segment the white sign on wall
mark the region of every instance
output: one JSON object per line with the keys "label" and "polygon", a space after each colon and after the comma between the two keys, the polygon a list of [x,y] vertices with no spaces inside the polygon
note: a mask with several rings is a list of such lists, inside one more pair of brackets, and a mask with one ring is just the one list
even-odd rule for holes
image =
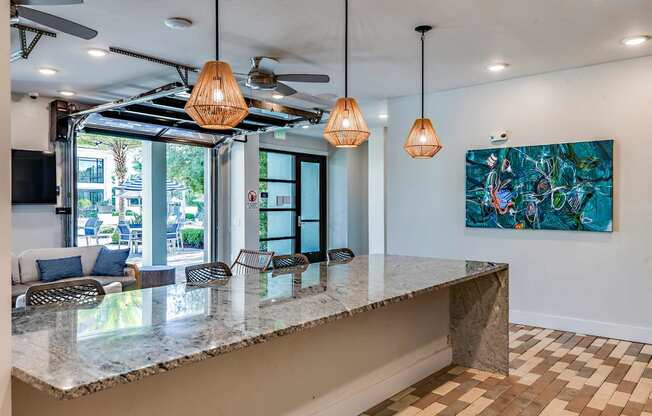
{"label": "white sign on wall", "polygon": [[247,208],[250,209],[258,209],[259,204],[258,201],[258,195],[257,191],[253,190],[251,190],[247,192]]}

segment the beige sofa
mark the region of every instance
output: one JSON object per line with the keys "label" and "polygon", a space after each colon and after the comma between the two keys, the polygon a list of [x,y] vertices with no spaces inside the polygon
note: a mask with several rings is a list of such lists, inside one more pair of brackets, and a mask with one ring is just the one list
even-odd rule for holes
{"label": "beige sofa", "polygon": [[76,256],[81,256],[82,267],[84,275],[79,277],[62,279],[58,281],[70,281],[81,278],[91,278],[97,280],[102,286],[106,286],[117,281],[122,284],[122,290],[128,290],[138,287],[138,270],[136,266],[128,264],[122,276],[115,277],[111,276],[92,276],[93,267],[98,256],[102,246],[92,246],[88,247],[76,247],[26,250],[17,257],[12,255],[12,280],[15,284],[12,285],[12,305],[14,304],[17,297],[25,293],[30,286],[45,284],[39,280],[39,272],[36,260],[45,260]]}

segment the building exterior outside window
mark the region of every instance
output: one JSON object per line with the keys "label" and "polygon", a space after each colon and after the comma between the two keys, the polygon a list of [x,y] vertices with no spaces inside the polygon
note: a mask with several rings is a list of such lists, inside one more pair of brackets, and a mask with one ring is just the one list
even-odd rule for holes
{"label": "building exterior outside window", "polygon": [[78,157],[78,183],[93,183],[100,184],[104,183],[104,159],[98,158],[94,158]]}

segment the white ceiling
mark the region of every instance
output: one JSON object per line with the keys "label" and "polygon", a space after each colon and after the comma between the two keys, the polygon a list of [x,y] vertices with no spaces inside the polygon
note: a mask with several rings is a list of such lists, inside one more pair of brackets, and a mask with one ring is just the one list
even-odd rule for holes
{"label": "white ceiling", "polygon": [[[419,24],[432,24],[437,28],[429,35],[426,46],[427,91],[436,91],[568,68],[652,54],[652,42],[638,48],[625,48],[619,41],[626,36],[652,33],[652,0],[350,0],[350,94],[366,101],[418,93],[419,84],[419,38],[412,28]],[[214,45],[214,0],[86,0],[84,5],[42,7],[38,8],[95,28],[100,34],[96,39],[85,41],[61,33],[57,39],[44,38],[28,61],[12,63],[13,91],[18,92],[36,91],[44,95],[56,95],[58,90],[71,89],[78,92],[80,100],[103,101],[139,93],[146,89],[177,79],[173,69],[116,55],[94,60],[85,53],[87,48],[116,46],[196,66],[212,58]],[[291,84],[296,88],[312,94],[343,94],[343,0],[221,0],[221,58],[230,62],[236,72],[248,72],[248,56],[269,55],[281,58],[276,72],[312,72],[329,74],[333,81],[327,85]],[[192,28],[181,31],[167,28],[162,21],[171,16],[188,17],[196,23]],[[508,70],[500,74],[487,73],[486,64],[499,61],[512,64]],[[36,71],[41,66],[53,67],[61,71],[53,77],[44,77]]]}

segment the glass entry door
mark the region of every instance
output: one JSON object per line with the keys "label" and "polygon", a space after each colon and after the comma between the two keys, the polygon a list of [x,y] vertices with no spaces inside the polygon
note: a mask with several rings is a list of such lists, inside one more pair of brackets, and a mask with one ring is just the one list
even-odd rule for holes
{"label": "glass entry door", "polygon": [[284,152],[260,150],[260,224],[259,237],[261,250],[272,251],[277,255],[299,253],[305,254],[311,262],[325,261],[326,231],[326,184],[325,157]]}
{"label": "glass entry door", "polygon": [[324,217],[325,213],[325,158],[317,156],[297,155],[296,160],[297,182],[297,211],[298,241],[301,253],[305,255],[313,262],[325,260],[325,237],[326,233]]}

